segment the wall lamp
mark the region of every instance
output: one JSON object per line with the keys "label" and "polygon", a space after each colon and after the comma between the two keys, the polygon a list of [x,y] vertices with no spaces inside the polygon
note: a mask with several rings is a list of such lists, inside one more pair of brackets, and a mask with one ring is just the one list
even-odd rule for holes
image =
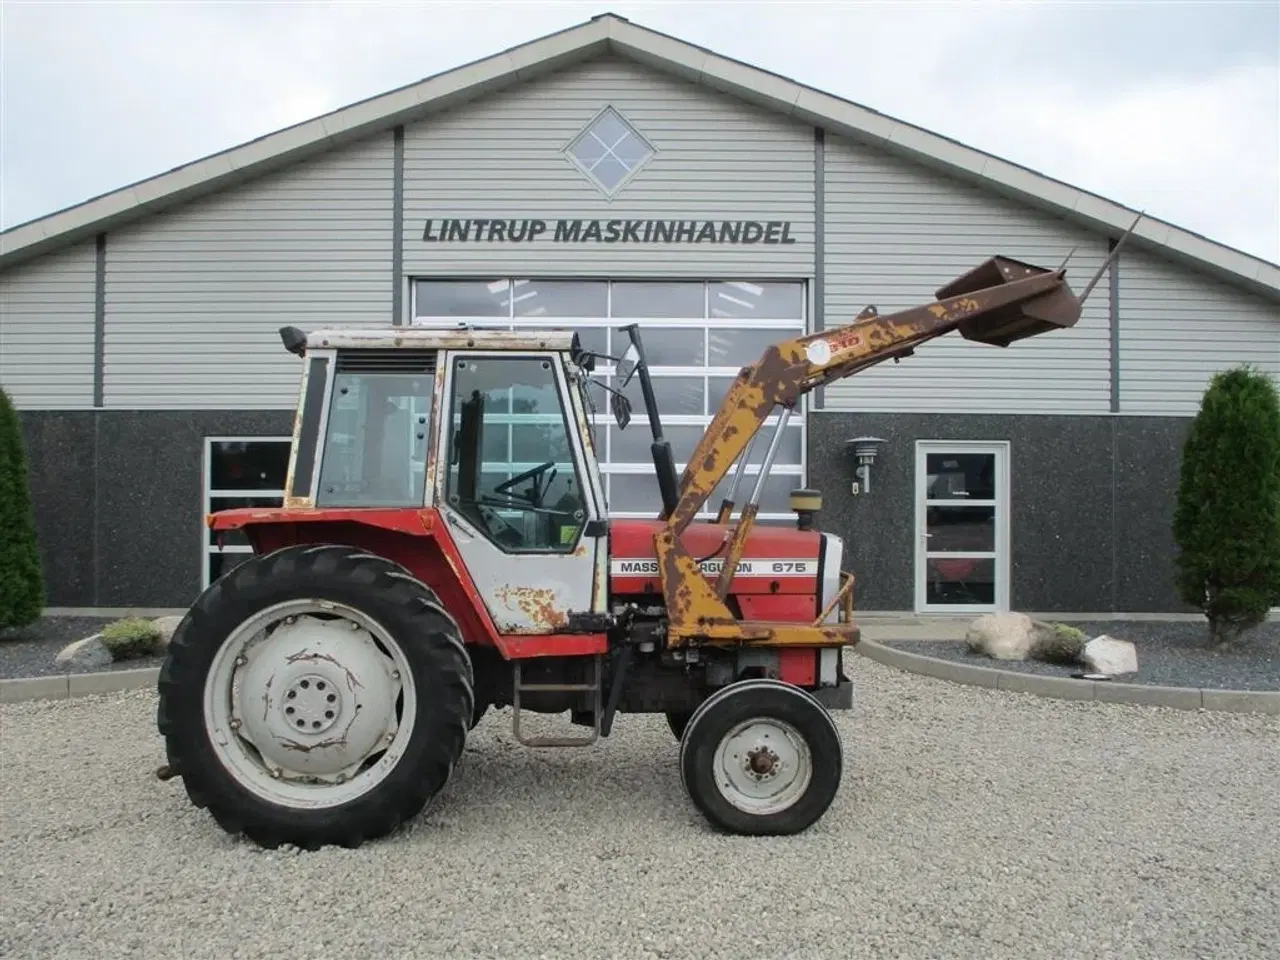
{"label": "wall lamp", "polygon": [[851,486],[851,493],[856,496],[862,493],[869,493],[871,488],[871,467],[877,457],[879,446],[887,441],[877,437],[864,436],[850,439],[845,444],[852,446],[858,465],[855,470],[856,479]]}

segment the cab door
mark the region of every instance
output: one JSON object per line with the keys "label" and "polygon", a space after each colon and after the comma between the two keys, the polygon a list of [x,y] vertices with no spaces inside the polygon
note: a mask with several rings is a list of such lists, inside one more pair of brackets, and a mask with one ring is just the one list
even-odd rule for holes
{"label": "cab door", "polygon": [[447,370],[439,441],[436,500],[468,572],[500,633],[534,635],[572,631],[570,615],[605,612],[604,576],[607,541],[604,505],[593,461],[577,424],[586,424],[579,391],[568,382],[562,360],[557,353],[446,353]]}

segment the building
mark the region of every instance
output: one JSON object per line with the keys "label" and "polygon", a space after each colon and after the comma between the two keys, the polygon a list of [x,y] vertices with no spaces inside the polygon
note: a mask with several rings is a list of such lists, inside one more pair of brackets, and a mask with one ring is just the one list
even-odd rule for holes
{"label": "building", "polygon": [[[607,15],[10,229],[0,237],[0,381],[21,408],[53,606],[181,606],[247,548],[213,545],[201,521],[206,510],[279,500],[299,369],[278,338],[279,326],[480,321],[513,325],[571,322],[590,344],[609,346],[609,327],[640,319],[676,456],[688,452],[737,368],[780,337],[848,322],[870,302],[882,313],[930,300],[938,287],[996,253],[1055,267],[1074,249],[1070,275],[1077,291],[1099,267],[1136,212],[836,97]],[[1247,360],[1280,375],[1280,267],[1147,217],[1102,279],[1075,329],[999,350],[946,336],[900,364],[884,364],[813,395],[793,423],[764,489],[765,515],[787,521],[787,491],[806,483],[826,493],[820,525],[846,537],[861,610],[1177,611],[1171,580],[1171,514],[1182,436],[1213,371]],[[611,508],[619,516],[652,515],[659,502],[643,421],[619,433],[602,402],[599,428]],[[854,496],[854,436],[882,437],[869,488]]]}

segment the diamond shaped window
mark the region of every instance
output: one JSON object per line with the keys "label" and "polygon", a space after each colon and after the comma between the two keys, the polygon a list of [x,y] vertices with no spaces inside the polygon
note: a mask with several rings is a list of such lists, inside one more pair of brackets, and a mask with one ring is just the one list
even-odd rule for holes
{"label": "diamond shaped window", "polygon": [[656,149],[612,107],[607,107],[568,145],[567,152],[576,165],[608,195],[612,195],[655,155]]}

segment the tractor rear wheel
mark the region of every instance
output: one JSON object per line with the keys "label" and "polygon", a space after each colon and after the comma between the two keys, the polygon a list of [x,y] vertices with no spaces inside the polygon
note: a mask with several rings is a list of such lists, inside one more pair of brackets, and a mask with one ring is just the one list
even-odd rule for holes
{"label": "tractor rear wheel", "polygon": [[804,690],[774,679],[748,679],[723,687],[697,707],[683,732],[679,759],[683,784],[693,804],[713,826],[728,832],[747,835],[788,835],[805,831],[825,814],[838,790],[844,769],[841,738],[826,708]]}
{"label": "tractor rear wheel", "polygon": [[191,802],[209,811],[222,828],[270,848],[286,843],[313,850],[330,843],[350,847],[389,833],[419,812],[443,789],[461,757],[474,708],[474,672],[458,626],[431,589],[393,562],[345,545],[306,545],[286,548],[242,563],[204,591],[175,631],[159,680],[158,729],[165,740],[170,772],[181,777]]}

